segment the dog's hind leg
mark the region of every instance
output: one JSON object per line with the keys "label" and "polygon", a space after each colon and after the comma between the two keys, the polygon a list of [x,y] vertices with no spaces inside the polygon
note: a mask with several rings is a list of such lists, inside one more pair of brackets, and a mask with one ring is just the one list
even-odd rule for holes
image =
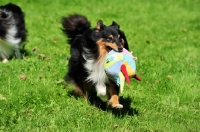
{"label": "dog's hind leg", "polygon": [[109,105],[113,108],[119,109],[123,108],[123,104],[122,106],[119,102],[119,95],[118,97],[119,91],[118,92],[115,85],[111,83],[108,87],[110,94],[111,97],[109,101],[108,100],[108,105]]}
{"label": "dog's hind leg", "polygon": [[81,85],[79,85],[75,83],[74,84],[75,88],[74,89],[75,93],[79,95],[79,96],[83,96],[86,101],[87,99],[87,94],[86,90],[87,92],[86,88],[86,84],[83,82],[82,81]]}

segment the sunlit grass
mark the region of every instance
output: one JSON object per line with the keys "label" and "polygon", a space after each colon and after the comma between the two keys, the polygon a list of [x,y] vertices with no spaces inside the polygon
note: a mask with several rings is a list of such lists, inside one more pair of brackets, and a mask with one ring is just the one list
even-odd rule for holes
{"label": "sunlit grass", "polygon": [[[29,54],[24,56],[23,60],[12,59],[6,64],[0,63],[0,131],[75,131],[86,132],[93,131],[97,132],[120,131],[130,132],[135,131],[199,131],[200,109],[200,44],[199,1],[180,0],[176,1],[171,0],[165,1],[149,1],[143,0],[139,1],[133,0],[122,1],[118,0],[104,1],[81,1],[75,0],[71,1],[57,0],[52,1],[50,0],[13,0],[13,2],[19,5],[26,14],[26,26],[28,30],[28,39],[26,43],[26,49]],[[138,58],[137,63],[137,69],[138,75],[142,77],[142,82],[132,80],[131,85],[126,85],[124,91],[121,95],[120,101],[125,107],[121,110],[101,109],[80,97],[76,98],[70,94],[72,87],[70,84],[66,84],[63,79],[67,71],[68,59],[70,57],[69,50],[66,40],[60,29],[61,28],[60,19],[61,17],[74,12],[86,15],[94,28],[99,19],[103,20],[104,24],[109,25],[114,21],[118,23],[127,36],[130,48]],[[1,0],[2,5],[8,2],[6,0]]]}

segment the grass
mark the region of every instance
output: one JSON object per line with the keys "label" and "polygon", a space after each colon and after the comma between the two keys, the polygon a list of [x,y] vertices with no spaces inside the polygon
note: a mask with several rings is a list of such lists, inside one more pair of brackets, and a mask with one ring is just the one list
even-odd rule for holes
{"label": "grass", "polygon": [[[130,0],[122,1],[118,0],[102,1],[81,1],[75,0],[71,1],[57,0],[12,0],[11,2],[18,4],[26,14],[26,26],[29,32],[26,44],[26,49],[29,55],[25,55],[23,60],[12,59],[6,64],[0,63],[0,131],[73,131],[87,132],[92,131],[99,132],[118,131],[122,132],[143,131],[172,131],[176,132],[191,131],[200,131],[199,121],[200,117],[200,39],[199,7],[200,1],[196,0],[191,1],[187,0],[171,0],[165,1],[157,0],[153,1],[147,0]],[[98,19],[102,19],[106,25],[110,25],[113,20],[120,24],[120,28],[125,32],[131,49],[138,58],[137,65],[137,71],[144,81],[140,82],[132,80],[131,85],[126,85],[120,99],[125,108],[121,110],[101,109],[80,97],[76,98],[69,93],[72,91],[72,85],[64,83],[62,79],[66,75],[69,55],[69,47],[66,43],[66,39],[60,30],[61,26],[60,21],[61,17],[74,12],[86,15],[94,28]],[[7,3],[7,0],[1,0],[2,5]]]}

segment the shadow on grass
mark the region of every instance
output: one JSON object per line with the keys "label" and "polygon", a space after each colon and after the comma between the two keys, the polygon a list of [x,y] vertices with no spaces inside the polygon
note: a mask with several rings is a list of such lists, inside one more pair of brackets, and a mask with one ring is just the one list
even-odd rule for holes
{"label": "shadow on grass", "polygon": [[28,56],[30,54],[27,50],[23,49],[20,49],[21,54],[24,56]]}
{"label": "shadow on grass", "polygon": [[[92,96],[90,95],[88,96],[88,100],[90,103],[92,105],[104,111],[111,112],[113,115],[117,117],[122,118],[127,115],[129,116],[133,116],[138,115],[138,111],[134,108],[131,108],[131,98],[129,97],[126,98],[120,97],[120,102],[123,106],[123,108],[121,109],[115,109],[108,106],[106,102],[101,101],[101,99],[96,96],[95,95],[97,94],[92,94]],[[68,94],[68,96],[72,96],[76,98],[83,97],[79,94],[78,94],[74,91],[69,91]]]}

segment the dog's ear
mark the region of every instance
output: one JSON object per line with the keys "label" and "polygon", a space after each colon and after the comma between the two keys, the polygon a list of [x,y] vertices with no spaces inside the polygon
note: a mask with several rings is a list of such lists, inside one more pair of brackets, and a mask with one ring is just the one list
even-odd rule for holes
{"label": "dog's ear", "polygon": [[125,45],[123,45],[125,49],[129,50],[129,48],[128,41],[127,41],[125,33],[121,30],[119,30],[119,34],[121,39],[123,39],[124,43],[123,44]]}
{"label": "dog's ear", "polygon": [[114,21],[113,21],[111,26],[113,26],[117,28],[118,29],[121,27]]}
{"label": "dog's ear", "polygon": [[99,20],[97,23],[96,29],[99,31],[99,30],[103,30],[105,27],[105,25],[104,25],[102,20]]}

